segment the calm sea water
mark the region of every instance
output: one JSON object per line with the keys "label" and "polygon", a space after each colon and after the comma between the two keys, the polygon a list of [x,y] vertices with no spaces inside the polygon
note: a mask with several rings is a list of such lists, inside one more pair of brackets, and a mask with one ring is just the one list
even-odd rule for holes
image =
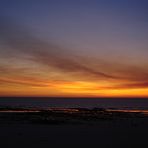
{"label": "calm sea water", "polygon": [[21,107],[36,107],[40,108],[57,107],[75,107],[88,108],[92,108],[96,107],[101,108],[112,108],[129,109],[148,109],[148,99],[144,98],[129,98],[131,99],[123,98],[117,98],[113,99],[109,98],[87,98],[47,98],[23,97],[0,97],[0,106],[4,106]]}

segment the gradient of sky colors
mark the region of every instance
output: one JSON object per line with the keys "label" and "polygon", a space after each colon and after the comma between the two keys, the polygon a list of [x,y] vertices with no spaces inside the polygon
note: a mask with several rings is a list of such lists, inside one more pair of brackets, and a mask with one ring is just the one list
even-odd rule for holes
{"label": "gradient of sky colors", "polygon": [[0,96],[52,96],[91,97],[148,97],[148,0],[61,0],[12,0],[1,0],[0,5]]}

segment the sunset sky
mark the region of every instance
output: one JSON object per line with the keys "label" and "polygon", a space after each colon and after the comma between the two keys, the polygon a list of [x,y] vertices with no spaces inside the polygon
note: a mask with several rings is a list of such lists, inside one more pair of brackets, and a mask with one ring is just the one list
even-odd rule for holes
{"label": "sunset sky", "polygon": [[148,0],[20,0],[1,0],[0,3],[0,96],[33,96],[66,97],[148,97]]}

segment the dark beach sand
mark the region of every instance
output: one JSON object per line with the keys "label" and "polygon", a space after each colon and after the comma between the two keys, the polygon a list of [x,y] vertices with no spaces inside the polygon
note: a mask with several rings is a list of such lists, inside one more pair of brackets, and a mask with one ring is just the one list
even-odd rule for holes
{"label": "dark beach sand", "polygon": [[[109,118],[103,118],[97,119],[90,118],[90,120],[86,119],[82,120],[80,119],[73,122],[55,123],[50,124],[50,121],[46,123],[46,122],[40,123],[42,122],[26,122],[26,119],[22,122],[17,114],[12,114],[8,118],[8,114],[1,113],[0,126],[0,147],[3,148],[62,148],[66,147],[69,148],[75,148],[79,147],[83,148],[87,147],[88,148],[116,148],[114,147],[123,148],[133,148],[137,147],[142,148],[148,148],[148,116],[138,116],[130,114],[131,117],[127,116],[121,116],[120,113],[116,116]],[[23,114],[22,116],[28,117],[28,115]],[[67,119],[64,114],[64,119]],[[62,122],[63,120],[63,114],[62,116]]]}

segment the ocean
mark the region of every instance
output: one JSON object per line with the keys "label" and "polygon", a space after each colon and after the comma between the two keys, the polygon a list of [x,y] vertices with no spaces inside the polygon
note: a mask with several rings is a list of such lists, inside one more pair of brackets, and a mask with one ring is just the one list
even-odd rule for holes
{"label": "ocean", "polygon": [[62,108],[103,108],[108,108],[127,109],[133,109],[144,110],[148,110],[148,99],[146,98],[56,98],[38,97],[0,97],[0,107],[6,107],[4,106],[15,107],[30,107],[41,108],[45,108],[45,109],[53,107]]}

